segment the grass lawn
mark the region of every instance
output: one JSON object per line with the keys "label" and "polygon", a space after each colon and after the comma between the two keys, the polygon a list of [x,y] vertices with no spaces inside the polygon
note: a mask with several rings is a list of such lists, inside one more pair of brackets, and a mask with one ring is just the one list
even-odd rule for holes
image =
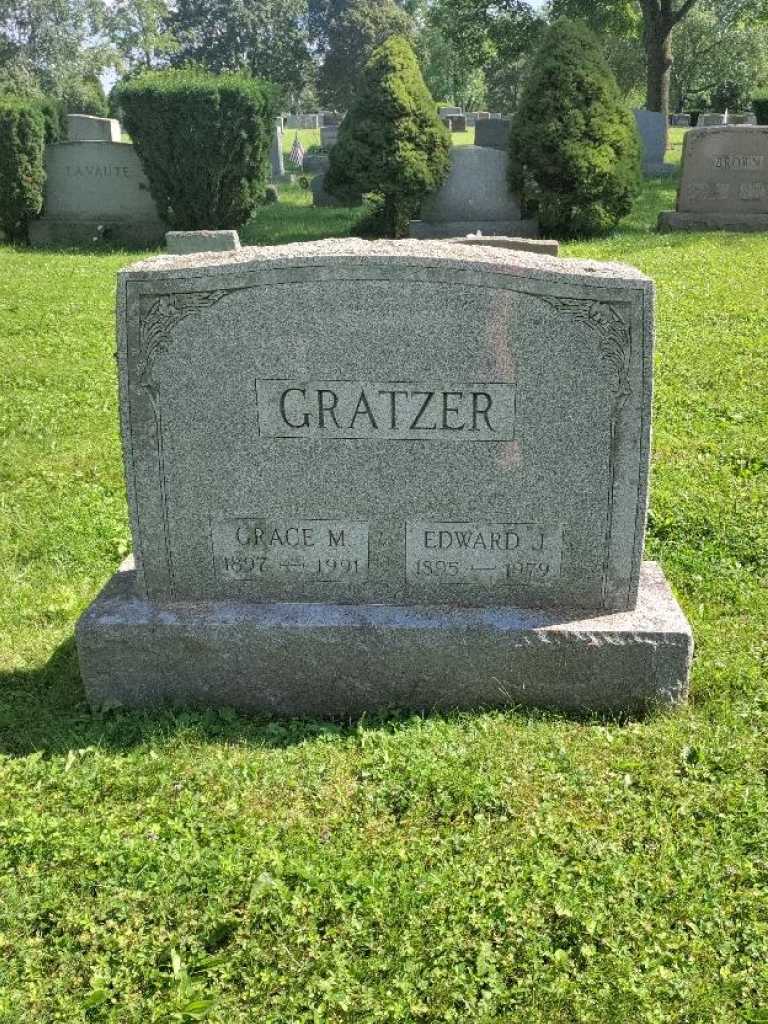
{"label": "grass lawn", "polygon": [[[656,235],[650,228],[659,209],[672,207],[674,182],[648,182],[635,211],[610,240],[567,246],[566,253],[628,261],[654,277],[659,287],[652,495],[647,555],[660,559],[695,629],[697,646],[690,707],[640,723],[585,722],[530,711],[396,718],[341,726],[247,720],[230,712],[91,715],[84,704],[72,636],[74,622],[129,547],[117,422],[113,324],[115,271],[140,253],[0,250],[0,563],[4,599],[0,605],[0,1023],[209,1021],[224,1024],[455,1022],[463,1024],[721,1024],[768,1021],[768,315],[768,235]],[[243,236],[268,241],[349,231],[355,211],[310,211],[296,190],[287,204],[260,212]]]}

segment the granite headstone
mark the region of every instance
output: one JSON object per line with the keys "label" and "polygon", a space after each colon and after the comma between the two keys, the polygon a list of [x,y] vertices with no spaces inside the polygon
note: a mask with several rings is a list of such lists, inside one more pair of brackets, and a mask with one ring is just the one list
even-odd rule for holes
{"label": "granite headstone", "polygon": [[507,181],[507,153],[490,147],[462,146],[452,148],[450,173],[440,189],[424,201],[421,210],[421,219],[412,221],[409,230],[412,238],[453,238],[480,231],[484,235],[529,236],[538,234],[536,221],[522,219],[519,203],[510,192]]}
{"label": "granite headstone", "polygon": [[726,122],[726,113],[701,113],[698,118],[697,127],[702,128],[702,127],[723,126]]}
{"label": "granite headstone", "polygon": [[78,652],[88,699],[94,706],[180,704],[235,706],[260,713],[347,716],[380,709],[535,704],[614,713],[684,700],[692,645],[690,630],[657,565],[641,562],[646,508],[652,387],[653,285],[633,268],[444,243],[374,242],[347,239],[218,254],[154,258],[119,273],[118,354],[123,443],[135,562],[125,564],[77,624]]}
{"label": "granite headstone", "polygon": [[490,147],[506,151],[508,147],[510,127],[511,123],[509,119],[489,119],[476,121],[475,125],[474,144],[478,146]]}
{"label": "granite headstone", "polygon": [[46,174],[44,216],[30,224],[30,239],[33,245],[64,242],[87,242],[100,238],[123,244],[150,245],[162,244],[166,229],[159,217],[149,189],[149,184],[132,144],[116,142],[68,142],[47,145],[45,151],[45,168]]}
{"label": "granite headstone", "polygon": [[673,174],[676,170],[675,166],[664,162],[667,145],[667,121],[664,113],[639,109],[635,109],[634,114],[636,123],[641,142],[641,153],[643,172],[646,176],[655,177]]}
{"label": "granite headstone", "polygon": [[692,129],[686,133],[683,149],[681,176],[675,212],[660,212],[658,226],[660,231],[701,230],[768,231],[768,126],[722,126]]}
{"label": "granite headstone", "polygon": [[273,134],[270,149],[270,154],[271,176],[273,180],[281,180],[285,174],[283,147],[283,140],[282,119],[276,119],[273,128]]}
{"label": "granite headstone", "polygon": [[121,142],[121,126],[117,119],[106,118],[82,114],[70,114],[66,116],[67,130],[67,141],[72,142]]}

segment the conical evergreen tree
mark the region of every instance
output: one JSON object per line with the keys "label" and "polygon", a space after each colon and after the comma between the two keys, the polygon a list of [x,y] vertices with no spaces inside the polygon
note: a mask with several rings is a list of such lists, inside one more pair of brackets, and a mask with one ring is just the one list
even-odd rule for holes
{"label": "conical evergreen tree", "polygon": [[393,36],[374,51],[365,69],[363,85],[359,96],[342,123],[337,142],[330,154],[330,166],[325,183],[326,189],[342,200],[363,193],[378,193],[382,198],[380,217],[382,234],[400,238],[407,234],[408,223],[425,195],[440,187],[449,170],[450,134],[437,116],[435,104],[423,81],[413,49],[405,37]]}
{"label": "conical evergreen tree", "polygon": [[613,75],[604,58],[596,37],[586,27],[563,18],[551,24],[535,57],[511,128],[509,180],[512,191],[521,197],[527,212],[537,214],[542,234],[558,237],[586,237],[606,234],[628,213],[640,186],[640,145],[633,115],[624,105]]}

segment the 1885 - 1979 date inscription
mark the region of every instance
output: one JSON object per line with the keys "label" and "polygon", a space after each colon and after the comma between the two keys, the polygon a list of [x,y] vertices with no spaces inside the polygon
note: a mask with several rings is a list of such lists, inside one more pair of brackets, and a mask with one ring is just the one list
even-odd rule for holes
{"label": "1885 - 1979 date inscription", "polygon": [[406,539],[406,565],[408,582],[424,589],[447,585],[480,585],[488,587],[501,587],[525,584],[546,585],[560,576],[562,544],[562,527],[536,524],[414,521],[407,524]]}

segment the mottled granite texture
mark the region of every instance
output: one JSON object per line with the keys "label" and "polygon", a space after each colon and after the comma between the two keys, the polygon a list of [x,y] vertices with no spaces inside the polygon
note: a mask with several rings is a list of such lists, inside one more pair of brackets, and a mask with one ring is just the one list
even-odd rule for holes
{"label": "mottled granite texture", "polygon": [[538,253],[543,255],[554,256],[559,256],[559,244],[558,240],[499,236],[481,236],[469,235],[462,238],[451,239],[455,242],[467,245],[476,245],[501,248],[524,252]]}
{"label": "mottled granite texture", "polygon": [[475,125],[474,146],[489,147],[505,151],[508,149],[511,120],[503,117],[491,119],[477,121]]}
{"label": "mottled granite texture", "polygon": [[347,716],[393,707],[442,708],[531,703],[614,714],[684,700],[692,645],[690,631],[657,566],[641,563],[647,492],[653,327],[653,283],[633,268],[458,243],[343,239],[272,248],[158,257],[121,271],[118,290],[120,400],[128,496],[136,562],[116,575],[78,624],[77,640],[86,692],[92,705],[215,704],[272,714]]}
{"label": "mottled granite texture", "polygon": [[768,126],[739,125],[689,129],[684,140],[681,175],[675,212],[660,212],[658,223],[659,231],[697,230],[768,231]]}
{"label": "mottled granite texture", "polygon": [[184,255],[201,252],[235,251],[241,248],[239,236],[236,230],[225,229],[221,230],[168,231],[165,236],[167,253],[171,255]]}
{"label": "mottled granite texture", "polygon": [[121,127],[118,119],[106,118],[82,114],[68,114],[66,118],[67,128],[67,142],[121,142]]}
{"label": "mottled granite texture", "polygon": [[487,235],[528,236],[538,234],[536,221],[522,219],[519,201],[510,193],[507,178],[508,156],[502,149],[473,145],[452,148],[450,172],[441,188],[422,203],[419,220],[412,221],[409,228],[411,237],[420,239],[458,237],[478,230]]}
{"label": "mottled granite texture", "polygon": [[693,643],[689,627],[657,564],[644,562],[637,607],[633,611],[594,617],[501,608],[455,609],[444,607],[276,603],[260,604],[232,601],[157,607],[141,596],[129,565],[115,575],[77,625],[77,644],[87,696],[92,706],[231,706],[253,713],[281,716],[355,717],[363,713],[402,708],[443,709],[522,705],[551,706],[584,713],[622,714],[673,706],[685,700]]}
{"label": "mottled granite texture", "polygon": [[149,190],[149,184],[132,144],[118,142],[88,141],[50,144],[45,147],[45,168],[46,174],[44,216],[30,224],[30,239],[33,245],[44,245],[52,243],[85,242],[103,238],[118,244],[149,246],[162,243],[166,227],[160,219]]}
{"label": "mottled granite texture", "polygon": [[663,113],[641,109],[635,109],[634,115],[641,143],[642,166],[644,175],[651,177],[674,175],[676,166],[664,163],[667,147],[667,134],[668,130],[667,119]]}
{"label": "mottled granite texture", "polygon": [[[134,544],[140,583],[155,601],[224,599],[541,606],[625,610],[635,601],[645,521],[651,398],[653,285],[634,268],[445,242],[346,240],[151,259],[121,272],[119,284],[119,362],[123,439]],[[346,560],[345,542],[356,556],[326,571],[335,543]],[[337,532],[349,523],[344,543]]]}

